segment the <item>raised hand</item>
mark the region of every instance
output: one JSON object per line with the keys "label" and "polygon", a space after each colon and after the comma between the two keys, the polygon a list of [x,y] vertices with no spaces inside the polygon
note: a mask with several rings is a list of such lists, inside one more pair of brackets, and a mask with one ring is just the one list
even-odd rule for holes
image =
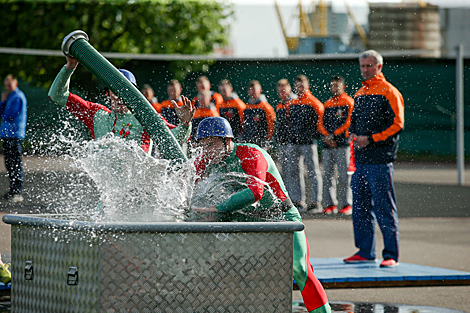
{"label": "raised hand", "polygon": [[67,63],[65,67],[66,69],[71,70],[75,69],[78,66],[79,62],[78,60],[72,57],[67,56],[66,55]]}
{"label": "raised hand", "polygon": [[191,101],[191,100],[184,96],[181,96],[183,104],[184,105],[178,106],[177,102],[173,100],[171,101],[173,105],[175,108],[177,114],[180,121],[183,126],[189,126],[190,123],[194,115],[196,109],[195,108]]}

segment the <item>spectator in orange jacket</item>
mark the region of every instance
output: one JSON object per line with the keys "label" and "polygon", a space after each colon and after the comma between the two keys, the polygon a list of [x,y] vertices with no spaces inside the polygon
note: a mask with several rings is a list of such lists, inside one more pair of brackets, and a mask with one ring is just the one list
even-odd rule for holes
{"label": "spectator in orange jacket", "polygon": [[270,142],[274,133],[275,120],[276,118],[274,108],[268,103],[266,98],[262,91],[260,81],[254,80],[248,84],[248,93],[250,97],[244,112],[243,133],[241,137],[241,142],[256,144],[266,150],[269,150]]}
{"label": "spectator in orange jacket", "polygon": [[238,96],[233,90],[232,84],[229,80],[225,79],[219,83],[219,91],[223,98],[223,102],[218,106],[220,116],[228,120],[231,126],[235,140],[237,142],[242,132],[244,112],[246,105]]}
{"label": "spectator in orange jacket", "polygon": [[208,117],[220,116],[217,109],[212,100],[212,95],[210,91],[202,91],[198,96],[196,102],[196,106],[195,104],[196,110],[192,120],[192,124],[191,141],[195,143],[197,136],[197,130],[199,123],[203,120]]}
{"label": "spectator in orange jacket", "polygon": [[179,120],[174,106],[171,101],[175,101],[179,107],[183,103],[181,97],[182,89],[180,84],[178,80],[174,79],[168,83],[167,87],[168,99],[163,101],[160,105],[160,113],[170,124],[177,125],[179,124]]}
{"label": "spectator in orange jacket", "polygon": [[201,75],[203,76],[198,77],[196,81],[196,86],[198,93],[193,99],[193,103],[196,104],[198,96],[205,91],[209,92],[211,94],[211,98],[210,100],[217,109],[219,105],[223,102],[223,98],[222,97],[219,93],[212,91],[211,90],[211,85],[209,80],[207,76]]}
{"label": "spectator in orange jacket", "polygon": [[[354,100],[349,96],[345,92],[346,85],[343,77],[339,76],[333,76],[330,81],[330,90],[333,96],[324,103],[324,113],[319,122],[323,125],[328,134],[323,134],[323,177],[323,195],[325,207],[323,213],[330,214],[338,212],[338,205],[341,204],[341,208],[339,212],[346,215],[352,215],[352,193],[350,185],[350,176],[347,174],[350,157],[349,128],[351,120],[351,116],[354,106]],[[337,179],[335,173],[335,164],[337,169]]]}
{"label": "spectator in orange jacket", "polygon": [[317,141],[320,137],[320,131],[324,131],[318,122],[323,114],[324,109],[322,103],[311,94],[309,79],[304,75],[298,75],[295,79],[295,83],[294,87],[298,97],[297,99],[292,101],[289,106],[290,126],[290,141],[287,150],[289,156],[287,164],[286,183],[286,187],[293,202],[301,207],[305,200],[305,196],[301,186],[301,181],[304,175],[300,171],[300,157],[304,155],[304,160],[312,186],[312,203],[308,206],[308,211],[314,213],[323,211],[321,204],[322,198],[322,182],[318,154]]}
{"label": "spectator in orange jacket", "polygon": [[[160,109],[160,105],[158,102],[156,97],[155,96],[154,91],[150,85],[145,83],[141,89],[142,94],[144,95],[147,100],[148,100],[158,113],[161,113]],[[172,124],[175,125],[177,124]]]}

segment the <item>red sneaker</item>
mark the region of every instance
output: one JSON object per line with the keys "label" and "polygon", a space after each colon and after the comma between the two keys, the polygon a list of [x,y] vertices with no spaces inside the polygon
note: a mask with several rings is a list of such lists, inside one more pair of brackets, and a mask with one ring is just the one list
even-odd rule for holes
{"label": "red sneaker", "polygon": [[338,212],[337,207],[336,205],[332,205],[327,207],[323,210],[324,215],[325,214],[329,214],[336,213]]}
{"label": "red sneaker", "polygon": [[399,263],[393,259],[385,259],[380,263],[380,267],[387,267],[387,268],[391,267],[395,267],[399,265]]}
{"label": "red sneaker", "polygon": [[357,254],[356,254],[352,256],[344,259],[343,261],[346,263],[371,263],[376,262],[376,259],[369,259],[362,257]]}
{"label": "red sneaker", "polygon": [[346,215],[352,215],[352,206],[348,205],[344,207],[340,210],[339,209],[339,213]]}

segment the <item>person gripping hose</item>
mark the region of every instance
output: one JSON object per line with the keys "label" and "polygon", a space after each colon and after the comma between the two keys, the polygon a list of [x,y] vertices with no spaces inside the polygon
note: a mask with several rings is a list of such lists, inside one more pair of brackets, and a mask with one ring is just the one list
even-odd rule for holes
{"label": "person gripping hose", "polygon": [[[203,120],[199,125],[197,135],[197,144],[203,151],[197,158],[195,162],[197,177],[197,183],[202,183],[212,175],[228,173],[238,173],[246,175],[238,175],[240,183],[233,187],[235,192],[227,199],[213,206],[207,207],[193,207],[192,210],[201,213],[221,212],[228,213],[239,210],[272,212],[281,211],[283,220],[301,222],[302,220],[299,212],[290,199],[278,170],[271,157],[265,150],[254,144],[245,143],[241,144],[231,141],[234,137],[229,122],[221,117],[210,117]],[[294,245],[293,276],[300,289],[305,305],[309,312],[321,313],[330,313],[331,309],[323,287],[315,275],[313,267],[310,262],[309,245],[304,231],[294,232]]]}
{"label": "person gripping hose", "polygon": [[[67,56],[67,63],[61,70],[54,81],[48,93],[49,97],[55,102],[64,107],[81,121],[90,131],[94,139],[102,137],[109,133],[112,133],[128,140],[134,140],[139,141],[143,150],[148,153],[151,151],[153,144],[148,134],[143,127],[128,109],[120,98],[107,88],[105,88],[105,94],[111,108],[111,110],[104,105],[87,101],[76,95],[69,92],[70,79],[79,62],[75,58]],[[184,142],[188,139],[191,132],[191,121],[194,114],[194,107],[189,99],[184,97],[183,106],[176,106],[179,119],[181,123],[177,126],[165,122],[177,139],[180,144]],[[119,71],[133,84],[137,86],[135,76],[128,70],[120,69]]]}

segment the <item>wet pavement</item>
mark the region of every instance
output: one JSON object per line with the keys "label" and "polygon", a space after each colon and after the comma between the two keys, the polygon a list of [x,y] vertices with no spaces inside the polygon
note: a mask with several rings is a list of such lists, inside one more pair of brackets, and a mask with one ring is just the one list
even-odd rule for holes
{"label": "wet pavement", "polygon": [[[458,313],[464,311],[461,311],[443,308],[427,306],[417,306],[404,304],[388,303],[376,303],[356,302],[336,301],[332,301],[330,304],[332,312],[345,313],[393,313]],[[302,301],[294,301],[292,313],[304,313],[308,312],[304,306]]]}
{"label": "wet pavement", "polygon": [[[395,163],[395,183],[400,221],[400,262],[438,267],[462,271],[470,272],[470,169],[466,170],[466,186],[457,186],[457,171],[454,164],[417,163]],[[24,203],[14,204],[0,201],[0,212],[9,213],[58,213],[66,206],[82,205],[93,207],[99,197],[91,180],[70,166],[70,161],[59,158],[24,157],[25,169]],[[451,286],[447,287],[421,287],[342,289],[326,289],[334,312],[454,312],[458,311],[470,312],[470,286]],[[351,216],[328,216],[320,215],[304,215],[304,222],[310,245],[311,258],[346,257],[355,253]],[[10,259],[10,227],[0,222],[0,251],[5,261]],[[2,157],[0,155],[0,192],[6,192],[8,184]],[[0,312],[9,312],[9,302],[0,300]],[[378,257],[383,246],[379,230],[377,236],[377,245]],[[300,293],[296,290],[293,294],[293,299],[301,299]],[[293,312],[304,312],[300,303]],[[78,191],[77,184],[81,187]]]}

